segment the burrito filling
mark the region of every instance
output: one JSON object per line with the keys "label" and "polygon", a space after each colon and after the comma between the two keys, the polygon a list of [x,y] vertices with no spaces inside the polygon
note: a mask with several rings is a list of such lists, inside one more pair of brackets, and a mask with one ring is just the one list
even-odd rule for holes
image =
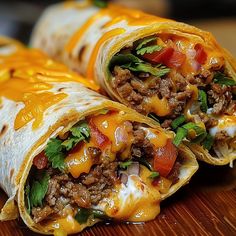
{"label": "burrito filling", "polygon": [[159,211],[159,203],[162,195],[169,191],[170,187],[179,181],[180,168],[183,161],[178,154],[178,150],[172,142],[172,134],[167,134],[160,130],[151,128],[144,124],[130,121],[129,117],[123,112],[103,110],[98,113],[88,116],[68,130],[49,140],[45,149],[34,158],[33,163],[25,188],[25,200],[28,211],[34,221],[50,231],[61,230],[67,233],[76,233],[82,230],[84,225],[92,225],[97,220],[147,221],[155,218]]}
{"label": "burrito filling", "polygon": [[236,122],[236,104],[235,100],[236,86],[234,75],[230,75],[224,60],[217,52],[213,52],[199,43],[190,43],[187,38],[162,33],[164,34],[150,36],[143,39],[139,40],[124,48],[112,58],[109,67],[112,77],[111,84],[116,93],[131,107],[144,114],[158,120],[163,128],[171,128],[177,132],[175,143],[177,145],[185,138],[195,143],[199,143],[206,149],[220,157],[233,153],[235,154],[236,139],[235,134],[236,130],[235,126]]}

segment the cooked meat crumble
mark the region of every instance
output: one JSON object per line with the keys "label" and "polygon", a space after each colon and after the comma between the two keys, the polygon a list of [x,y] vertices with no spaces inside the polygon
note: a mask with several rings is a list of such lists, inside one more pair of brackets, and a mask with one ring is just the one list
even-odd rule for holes
{"label": "cooked meat crumble", "polygon": [[[42,207],[33,207],[32,212],[33,220],[37,223],[56,216],[63,216],[65,207],[68,207],[72,209],[83,208],[87,208],[89,209],[98,204],[103,199],[109,196],[113,190],[115,183],[121,183],[119,170],[119,153],[117,153],[116,161],[110,161],[108,156],[102,157],[102,164],[100,158],[102,154],[102,150],[96,147],[89,147],[88,152],[93,160],[93,165],[89,172],[81,174],[79,178],[75,179],[70,174],[62,173],[58,170],[50,167],[46,170],[50,177],[48,185],[48,189],[45,198],[44,198]],[[141,128],[139,123],[133,123],[126,121],[125,123],[128,131],[133,133],[133,140],[131,148],[131,161],[133,158],[136,162],[140,158],[146,158],[151,164],[155,153],[154,146],[146,136],[145,131]],[[172,171],[169,176],[170,180],[176,182],[178,179],[180,164],[176,163]]]}
{"label": "cooked meat crumble", "polygon": [[[49,183],[48,190],[44,201],[44,205],[42,208],[38,207],[32,209],[32,214],[36,223],[42,221],[50,215],[55,214],[61,215],[63,210],[66,205],[71,204],[69,205],[85,208],[89,208],[93,205],[96,205],[102,199],[109,196],[115,183],[118,179],[117,170],[118,162],[112,162],[106,161],[101,164],[96,166],[91,170],[89,174],[84,174],[78,179],[73,179],[69,174],[58,173],[58,171],[53,170],[53,173],[50,178]],[[52,172],[52,169],[49,171]]]}

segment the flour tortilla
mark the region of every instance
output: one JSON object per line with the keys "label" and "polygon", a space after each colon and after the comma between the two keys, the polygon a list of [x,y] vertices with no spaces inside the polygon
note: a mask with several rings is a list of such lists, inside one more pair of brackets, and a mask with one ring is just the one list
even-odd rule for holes
{"label": "flour tortilla", "polygon": [[[49,91],[57,94],[59,90],[67,95],[64,99],[48,108],[44,113],[43,122],[40,127],[33,129],[32,127],[34,119],[19,129],[15,130],[14,125],[17,114],[25,106],[21,100],[17,102],[6,97],[0,97],[0,154],[0,186],[5,191],[9,198],[1,210],[0,217],[0,221],[11,220],[20,216],[28,227],[32,230],[44,234],[51,234],[52,232],[47,231],[41,226],[33,221],[26,208],[24,191],[26,181],[30,171],[34,157],[45,149],[46,145],[50,138],[55,137],[60,133],[66,132],[79,121],[92,114],[102,109],[113,109],[124,112],[129,116],[131,121],[135,121],[149,125],[151,127],[161,130],[160,126],[154,121],[141,115],[121,104],[112,101],[97,93],[92,91],[81,84],[74,81],[62,82],[47,82],[53,87]],[[162,200],[174,193],[182,186],[187,183],[198,168],[198,165],[194,155],[185,145],[180,146],[180,152],[183,159],[183,164],[180,169],[179,181],[171,187],[167,194],[162,195]],[[83,225],[83,229],[97,222],[95,219],[90,225]],[[17,54],[11,54],[16,60]]]}
{"label": "flour tortilla", "polygon": [[[36,26],[30,43],[35,47],[40,48],[53,58],[62,61],[74,70],[85,76],[95,80],[110,97],[126,105],[129,105],[127,101],[121,97],[113,88],[111,84],[111,74],[108,69],[111,58],[125,46],[130,45],[137,40],[158,33],[169,33],[190,39],[192,43],[199,43],[212,50],[225,59],[226,63],[226,68],[236,82],[236,63],[233,57],[224,49],[219,46],[214,37],[210,33],[189,25],[171,20],[153,16],[132,9],[128,9],[111,4],[104,14],[98,15],[102,10],[93,6],[75,2],[66,4],[64,3],[51,6],[44,12]],[[187,143],[199,159],[213,165],[224,165],[232,162],[236,157],[236,149],[219,150],[218,156],[210,154],[208,151],[199,145]],[[124,30],[113,37],[109,38],[101,43],[100,40],[107,32],[118,29]],[[74,41],[74,46],[68,51],[68,43]],[[103,27],[108,22],[115,19],[115,21],[107,27]],[[90,22],[89,27],[83,31],[79,31]],[[96,59],[92,55],[94,50],[97,50]],[[135,18],[141,17],[135,24]],[[119,12],[114,17],[115,11]],[[93,65],[90,60],[95,60]],[[133,19],[129,20],[130,15]],[[97,13],[98,17],[94,17]]]}

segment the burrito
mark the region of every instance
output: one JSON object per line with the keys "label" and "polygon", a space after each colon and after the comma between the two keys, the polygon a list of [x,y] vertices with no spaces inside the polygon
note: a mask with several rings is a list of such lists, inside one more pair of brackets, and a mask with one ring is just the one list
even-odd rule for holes
{"label": "burrito", "polygon": [[50,59],[36,49],[20,49],[8,55],[0,55],[0,175],[0,186],[7,194],[9,198],[1,210],[0,221],[14,219],[19,215],[30,229],[36,232],[44,234],[65,235],[79,232],[97,222],[104,221],[116,221],[143,222],[154,219],[160,213],[160,201],[171,195],[188,182],[199,167],[194,155],[189,148],[182,144],[177,147],[173,144],[174,132],[163,130],[158,123],[121,104],[114,102],[95,92],[96,86],[74,73],[69,71],[65,66]]}
{"label": "burrito", "polygon": [[235,87],[236,83],[236,64],[231,55],[219,46],[211,34],[186,24],[146,14],[142,12],[111,4],[102,8],[75,1],[49,7],[42,16],[35,28],[32,38],[32,45],[41,49],[51,56],[66,63],[69,67],[95,81],[113,98],[143,114],[148,115],[158,120],[163,128],[171,129],[177,133],[175,142],[178,146],[182,141],[186,142],[199,159],[211,164],[220,165],[231,164],[236,157],[235,143],[236,119]]}

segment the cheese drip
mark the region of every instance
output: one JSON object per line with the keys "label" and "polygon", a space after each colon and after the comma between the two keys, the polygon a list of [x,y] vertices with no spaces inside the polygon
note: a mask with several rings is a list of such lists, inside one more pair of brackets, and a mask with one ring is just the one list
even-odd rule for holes
{"label": "cheese drip", "polygon": [[67,94],[63,93],[57,93],[50,91],[53,87],[52,83],[59,82],[71,82],[69,81],[79,82],[90,88],[96,89],[98,88],[84,79],[69,71],[67,67],[59,63],[54,62],[38,50],[34,49],[28,50],[26,49],[22,49],[10,55],[0,55],[0,97],[4,97],[19,103],[23,103],[24,106],[18,113],[15,120],[14,127],[17,130],[21,128],[31,121],[33,120],[32,129],[38,129],[43,122],[43,113],[49,108],[67,97]]}

